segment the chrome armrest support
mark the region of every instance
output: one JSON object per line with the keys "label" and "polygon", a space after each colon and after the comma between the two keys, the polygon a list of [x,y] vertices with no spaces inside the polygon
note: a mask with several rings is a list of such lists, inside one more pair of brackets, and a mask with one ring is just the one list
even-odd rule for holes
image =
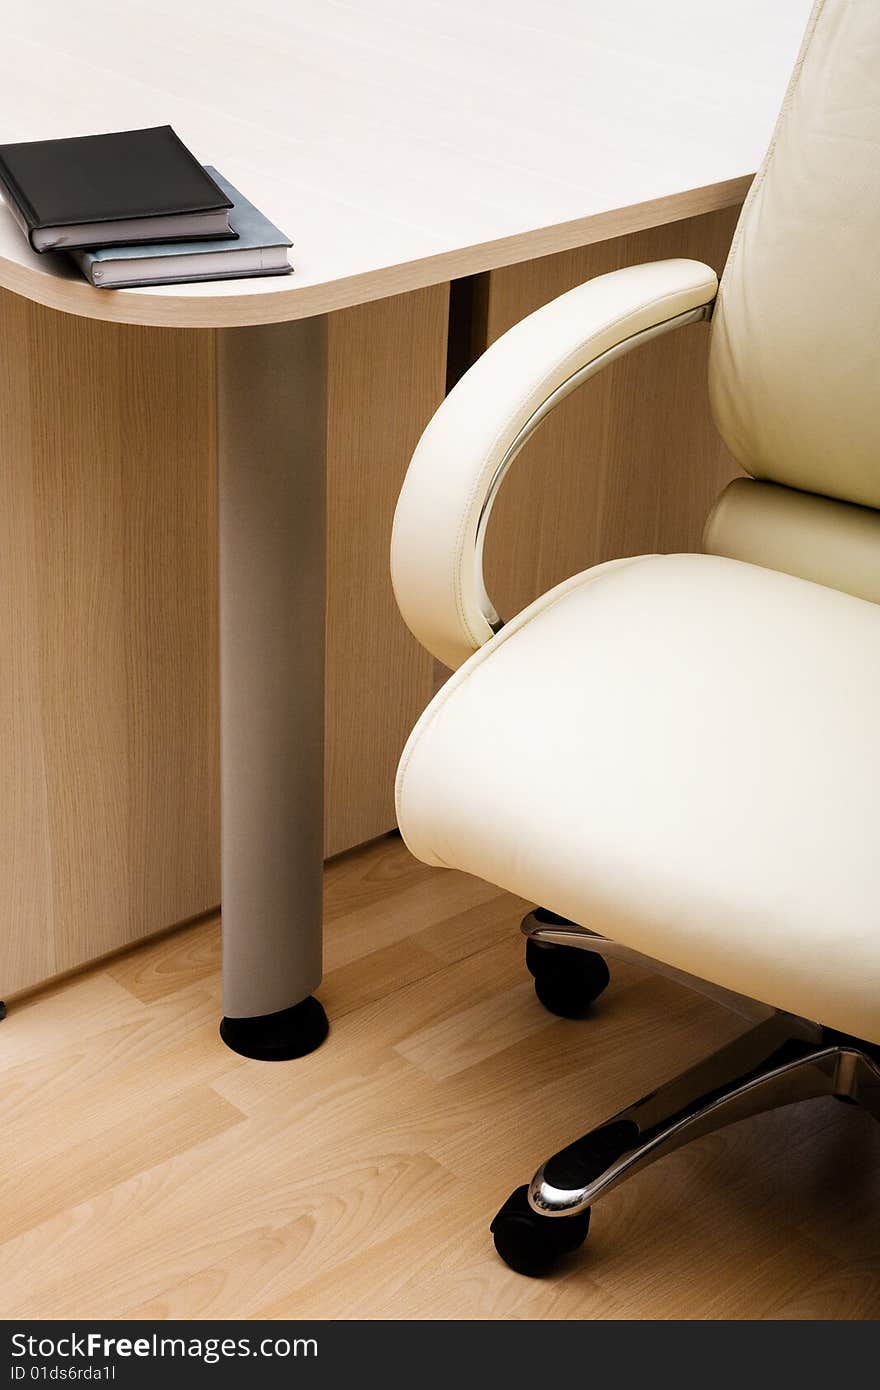
{"label": "chrome armrest support", "polygon": [[582,366],[557,387],[534,411],[503,455],[492,478],[479,515],[476,537],[475,554],[480,606],[493,631],[499,631],[503,624],[486,590],[483,569],[484,543],[492,510],[508,471],[522,449],[555,407],[587,381],[617,360],[645,343],[674,329],[711,319],[714,305],[713,301],[631,335]]}
{"label": "chrome armrest support", "polygon": [[541,307],[496,339],[454,387],[427,426],[412,459],[398,502],[392,535],[391,564],[394,589],[402,615],[416,637],[440,660],[454,669],[494,636],[501,622],[483,579],[483,549],[492,507],[509,468],[530,437],[557,404],[610,363],[658,335],[710,317],[718,282],[712,268],[687,259],[640,264],[594,278]]}

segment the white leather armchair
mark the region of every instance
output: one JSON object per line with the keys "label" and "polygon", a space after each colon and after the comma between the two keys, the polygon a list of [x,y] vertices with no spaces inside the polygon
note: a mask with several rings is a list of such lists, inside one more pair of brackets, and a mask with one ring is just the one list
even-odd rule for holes
{"label": "white leather armchair", "polygon": [[[491,1226],[501,1256],[521,1273],[542,1273],[586,1238],[591,1204],[628,1176],[693,1136],[769,1107],[827,1094],[859,1102],[880,1118],[880,603],[880,161],[880,9],[870,0],[817,0],[769,153],[747,199],[719,291],[713,270],[685,259],[642,265],[597,278],[543,307],[498,340],[459,382],[424,432],[400,496],[392,540],[392,578],[402,614],[419,641],[455,671],[412,731],[396,780],[399,824],[411,851],[427,863],[466,870],[543,905],[526,918],[527,960],[542,1004],[564,1017],[582,1015],[610,981],[604,957],[638,959],[722,1000],[755,1023],[741,1039],[549,1159],[502,1207]],[[560,399],[617,356],[656,334],[711,316],[710,388],[717,426],[748,474],[724,492],[706,525],[706,554],[623,557],[572,577],[503,625],[482,583],[482,543],[494,498],[521,445]]]}

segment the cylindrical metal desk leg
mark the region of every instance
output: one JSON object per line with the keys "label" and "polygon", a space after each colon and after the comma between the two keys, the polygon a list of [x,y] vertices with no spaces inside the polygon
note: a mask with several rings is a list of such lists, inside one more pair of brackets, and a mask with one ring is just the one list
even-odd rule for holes
{"label": "cylindrical metal desk leg", "polygon": [[322,975],[323,739],[324,676],[326,319],[320,319],[217,331],[220,582],[223,981],[224,1015],[220,1034],[234,1051],[267,1060],[289,1059],[314,1050],[328,1033],[322,1005],[310,997]]}

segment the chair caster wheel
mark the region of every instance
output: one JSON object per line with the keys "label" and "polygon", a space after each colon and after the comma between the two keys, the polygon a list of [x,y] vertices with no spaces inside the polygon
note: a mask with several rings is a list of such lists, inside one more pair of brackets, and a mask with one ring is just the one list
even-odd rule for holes
{"label": "chair caster wheel", "polygon": [[529,938],[526,944],[526,964],[534,979],[537,998],[547,1010],[557,1016],[571,1019],[582,1018],[588,1013],[590,1006],[601,994],[610,983],[610,974],[607,964],[601,955],[574,947],[543,943]]}
{"label": "chair caster wheel", "polygon": [[528,1187],[524,1185],[515,1190],[500,1209],[490,1226],[496,1250],[504,1262],[516,1272],[531,1277],[540,1277],[548,1273],[563,1256],[572,1253],[584,1243],[589,1230],[590,1208],[571,1217],[546,1217],[535,1212],[528,1203]]}

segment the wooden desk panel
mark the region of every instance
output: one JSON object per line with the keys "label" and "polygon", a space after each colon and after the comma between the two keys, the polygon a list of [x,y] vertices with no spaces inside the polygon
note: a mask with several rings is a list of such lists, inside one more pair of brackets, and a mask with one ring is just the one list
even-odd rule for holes
{"label": "wooden desk panel", "polygon": [[[215,377],[214,332],[128,327],[63,315],[0,291],[0,861],[0,999],[218,905],[219,896]],[[326,853],[333,854],[393,826],[393,774],[405,736],[432,693],[432,661],[409,636],[393,604],[387,560],[393,508],[410,453],[445,389],[448,286],[441,285],[329,317],[328,482],[329,569],[328,584]]]}
{"label": "wooden desk panel", "polygon": [[391,526],[397,498],[415,444],[444,395],[449,286],[441,285],[330,315],[328,341],[328,513],[325,804],[325,853],[330,856],[394,827],[394,773],[404,742],[433,691],[433,659],[410,635],[398,613],[391,586],[389,561]]}
{"label": "wooden desk panel", "polygon": [[0,767],[0,997],[202,911],[218,900],[218,840],[215,454],[212,335],[134,329],[60,315],[4,292],[0,296],[0,529]]}

